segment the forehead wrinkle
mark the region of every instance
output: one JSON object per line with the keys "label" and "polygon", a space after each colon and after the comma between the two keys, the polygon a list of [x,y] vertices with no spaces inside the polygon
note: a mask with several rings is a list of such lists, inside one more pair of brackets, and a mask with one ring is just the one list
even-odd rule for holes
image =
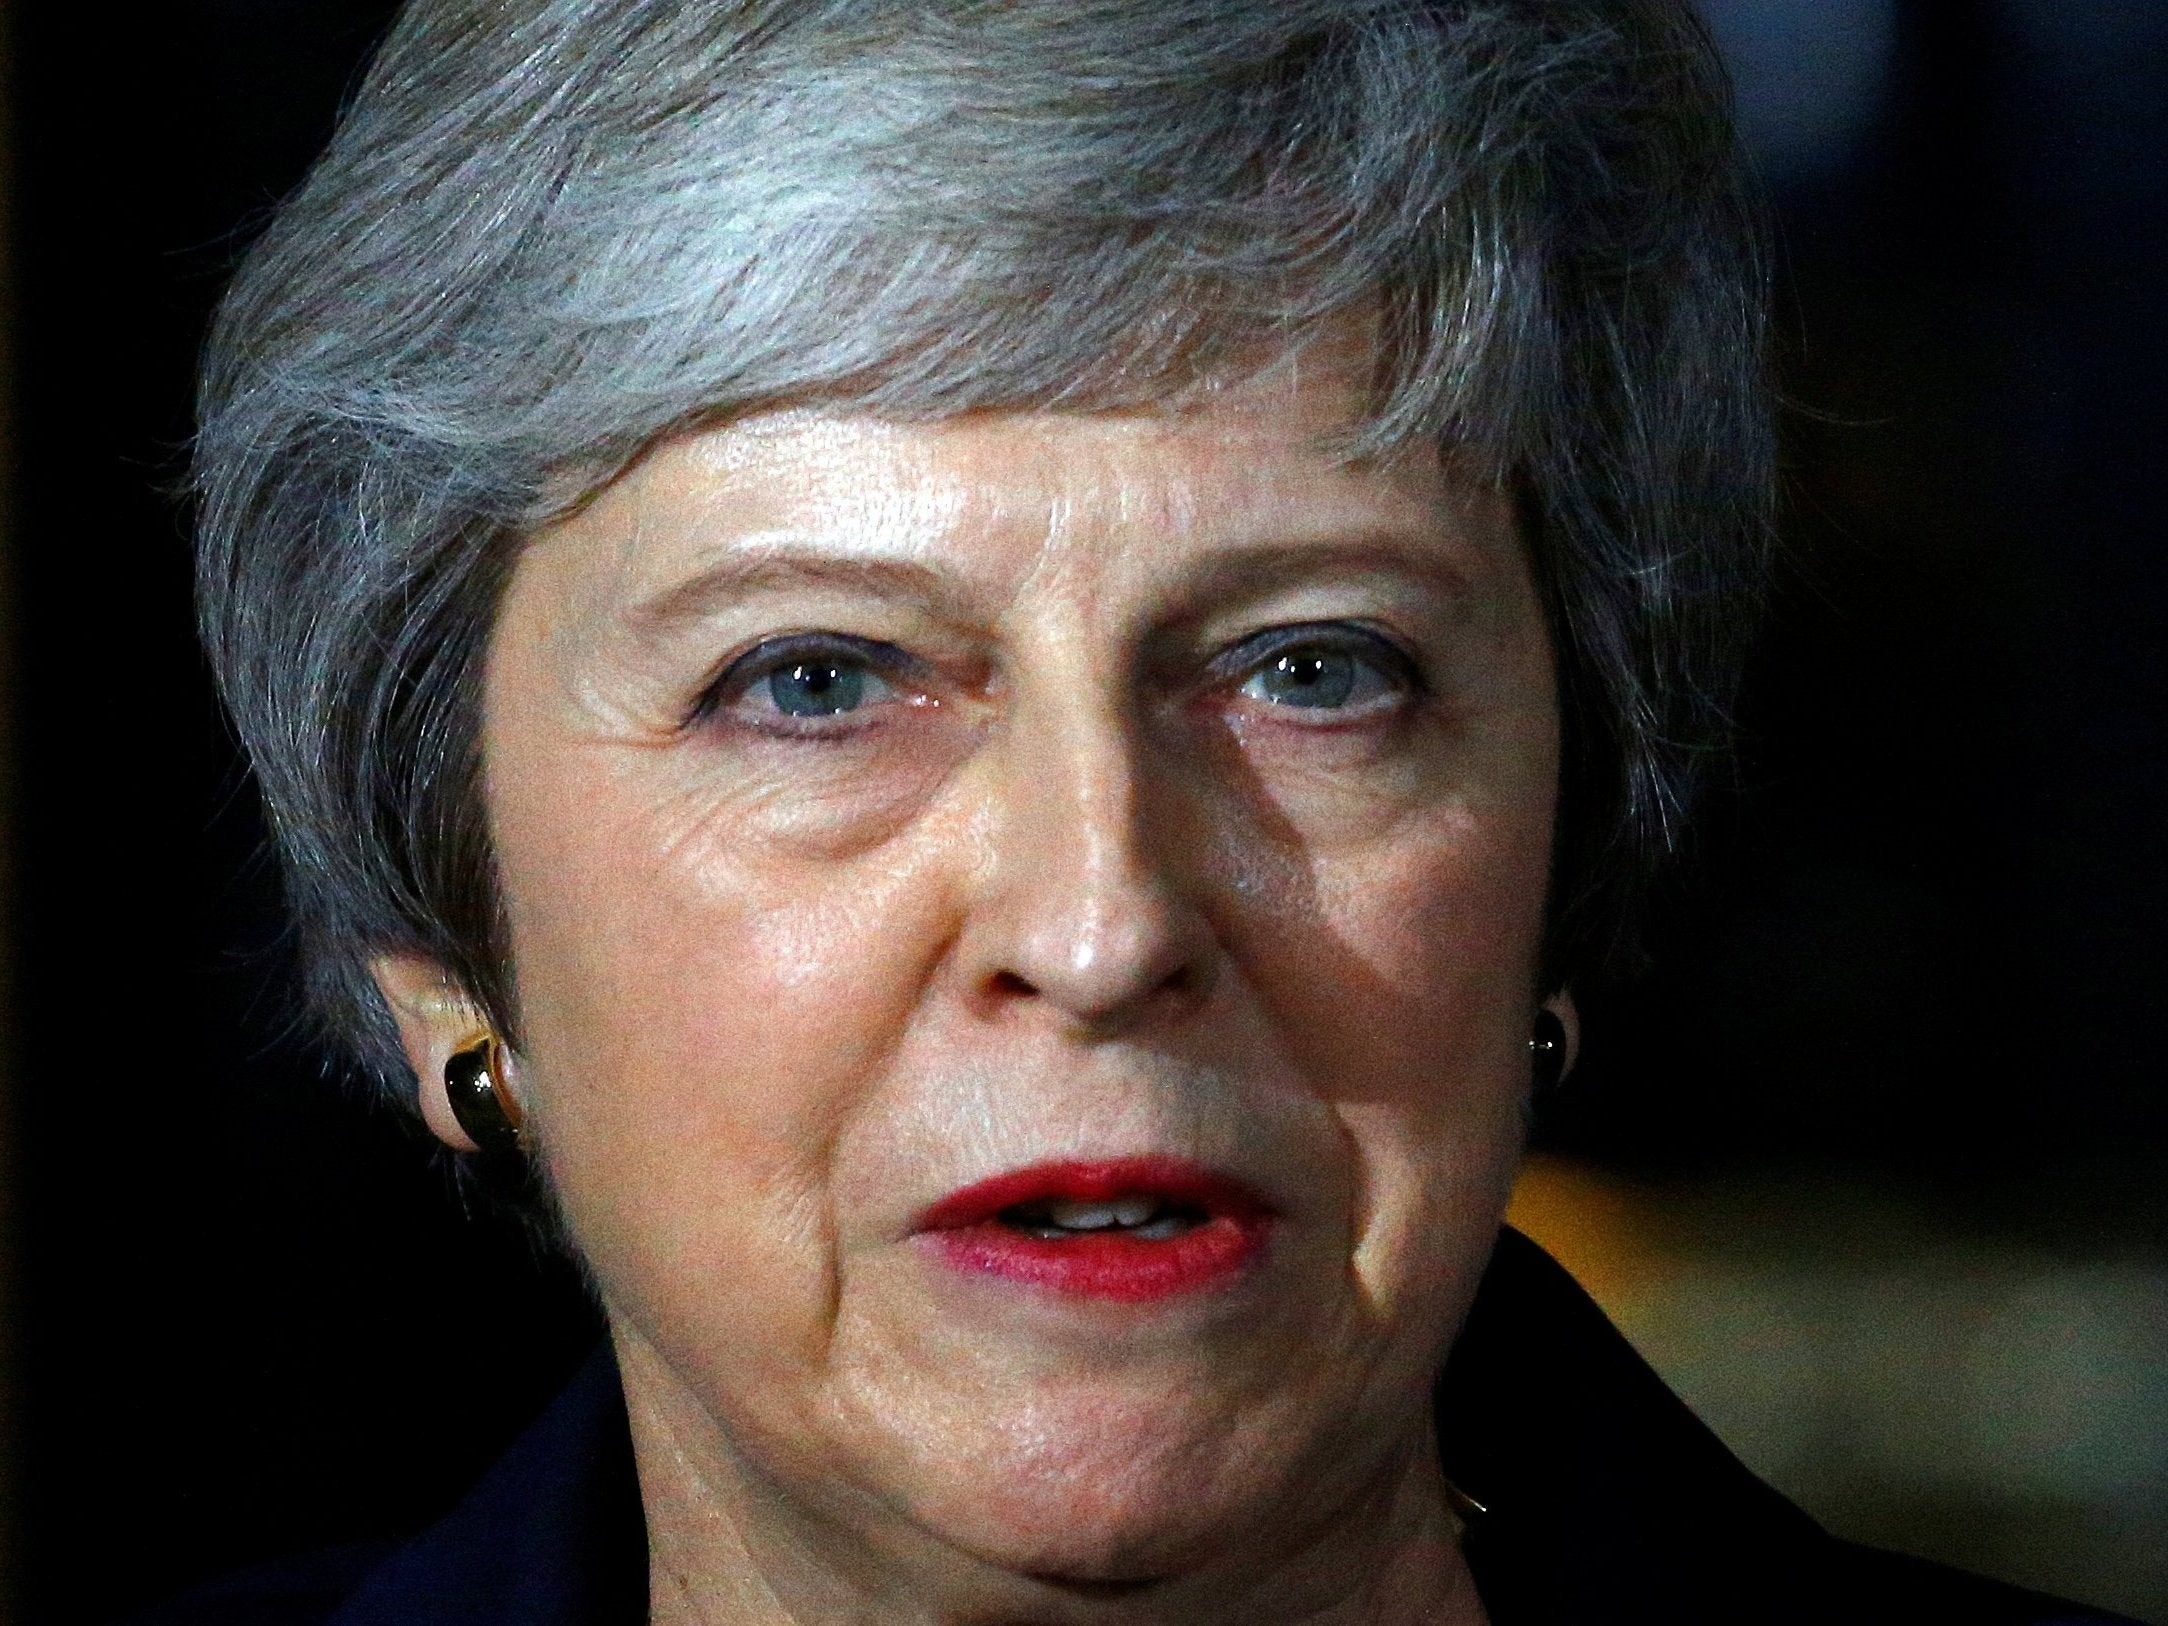
{"label": "forehead wrinkle", "polygon": [[634,502],[674,504],[680,510],[670,528],[691,554],[774,547],[780,542],[800,542],[803,550],[905,559],[924,555],[927,542],[958,527],[973,501],[970,485],[945,468],[923,426],[863,417],[842,417],[791,411],[696,432],[660,450],[640,472]]}
{"label": "forehead wrinkle", "polygon": [[[710,431],[681,445],[660,471],[659,489],[637,493],[632,504],[637,540],[629,544],[622,617],[638,634],[663,634],[706,620],[762,592],[827,591],[908,602],[951,620],[967,619],[966,594],[942,561],[940,538],[966,526],[973,494],[942,474],[902,426],[808,418]],[[675,496],[691,511],[667,525],[649,526],[646,510]],[[658,578],[665,584],[638,595]]]}

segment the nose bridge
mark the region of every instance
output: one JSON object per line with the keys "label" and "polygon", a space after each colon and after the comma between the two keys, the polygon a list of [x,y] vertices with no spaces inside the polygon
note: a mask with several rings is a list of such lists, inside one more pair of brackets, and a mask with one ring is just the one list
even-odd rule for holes
{"label": "nose bridge", "polygon": [[1166,784],[1150,759],[1151,741],[1122,685],[1106,672],[1069,668],[1019,690],[1011,711],[992,833],[990,886],[983,900],[977,978],[986,989],[1045,1000],[1080,1019],[1102,1023],[1169,991],[1201,988],[1210,939],[1179,884],[1179,841]]}
{"label": "nose bridge", "polygon": [[1037,742],[1043,749],[1026,753],[1014,792],[1019,833],[1036,853],[1050,887],[1049,903],[1068,895],[1069,912],[1083,937],[1120,926],[1158,891],[1158,879],[1145,853],[1139,733],[1116,699],[1101,695],[1091,704],[1066,707]]}

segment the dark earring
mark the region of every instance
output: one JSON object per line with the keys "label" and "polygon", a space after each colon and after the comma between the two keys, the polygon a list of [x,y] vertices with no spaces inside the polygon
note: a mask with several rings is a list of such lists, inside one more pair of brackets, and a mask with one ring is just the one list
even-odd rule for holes
{"label": "dark earring", "polygon": [[1530,1059],[1533,1097],[1540,1099],[1555,1091],[1564,1077],[1567,1063],[1567,1034],[1561,1018],[1550,1007],[1543,1007],[1536,1015],[1528,1045]]}
{"label": "dark earring", "polygon": [[497,1159],[521,1150],[522,1113],[504,1081],[503,1046],[493,1034],[485,1034],[456,1050],[445,1063],[444,1079],[454,1119],[485,1156]]}

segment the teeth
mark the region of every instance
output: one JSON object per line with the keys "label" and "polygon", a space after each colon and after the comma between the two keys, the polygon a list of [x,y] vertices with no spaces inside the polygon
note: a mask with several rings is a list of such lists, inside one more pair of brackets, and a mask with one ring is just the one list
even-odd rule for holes
{"label": "teeth", "polygon": [[1046,1206],[1049,1223],[1064,1229],[1079,1230],[1100,1230],[1118,1227],[1131,1228],[1143,1225],[1156,1213],[1160,1205],[1153,1198],[1135,1197],[1108,1202],[1074,1201],[1053,1201]]}

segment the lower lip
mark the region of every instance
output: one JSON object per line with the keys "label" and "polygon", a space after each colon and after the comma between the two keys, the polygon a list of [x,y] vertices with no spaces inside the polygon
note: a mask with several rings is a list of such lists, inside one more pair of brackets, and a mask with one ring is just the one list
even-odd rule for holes
{"label": "lower lip", "polygon": [[[1229,1286],[1260,1255],[1271,1218],[1268,1207],[1222,1179],[1177,1160],[1139,1159],[1026,1172],[981,1183],[942,1202],[928,1215],[920,1234],[953,1269],[1009,1280],[1066,1296],[1136,1304]],[[1142,1192],[1201,1208],[1209,1217],[1179,1236],[1152,1240],[1121,1232],[1088,1232],[1059,1237],[1037,1236],[1000,1222],[995,1214],[1019,1203],[1044,1199],[1105,1200]]]}

